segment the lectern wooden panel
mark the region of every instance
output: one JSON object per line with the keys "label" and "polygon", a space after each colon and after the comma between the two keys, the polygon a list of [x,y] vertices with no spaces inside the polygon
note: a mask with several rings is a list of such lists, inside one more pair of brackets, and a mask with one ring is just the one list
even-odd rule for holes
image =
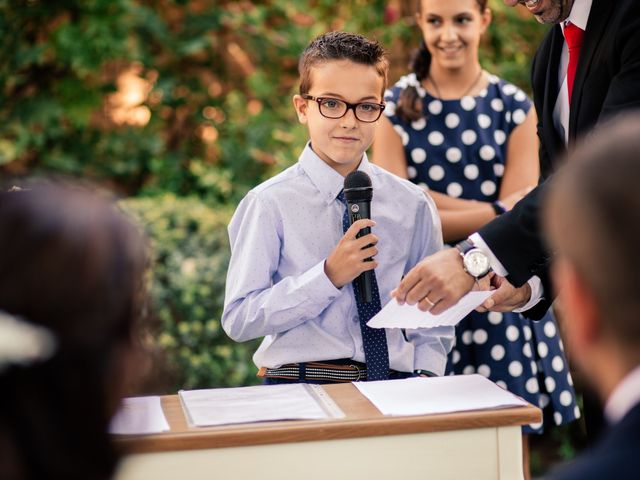
{"label": "lectern wooden panel", "polygon": [[541,421],[541,411],[532,406],[495,410],[436,415],[401,417],[385,417],[351,384],[336,384],[323,387],[347,416],[343,419],[271,422],[206,428],[190,428],[187,424],[177,395],[163,397],[161,403],[172,431],[155,435],[118,438],[118,443],[128,454],[123,463],[118,480],[155,479],[294,479],[298,480],[333,479],[453,479],[499,479],[522,480],[521,425]]}

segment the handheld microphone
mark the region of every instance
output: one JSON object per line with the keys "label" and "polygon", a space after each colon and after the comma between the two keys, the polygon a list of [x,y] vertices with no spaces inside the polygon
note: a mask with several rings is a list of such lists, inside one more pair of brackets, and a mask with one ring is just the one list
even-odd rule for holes
{"label": "handheld microphone", "polygon": [[[350,225],[360,219],[371,219],[371,202],[373,194],[371,179],[365,172],[356,170],[348,174],[344,181],[344,194],[347,204]],[[358,297],[361,303],[370,303],[372,300],[372,271],[364,271],[354,281]],[[371,232],[370,226],[360,230],[356,236],[358,238]],[[372,261],[371,257],[364,261]]]}

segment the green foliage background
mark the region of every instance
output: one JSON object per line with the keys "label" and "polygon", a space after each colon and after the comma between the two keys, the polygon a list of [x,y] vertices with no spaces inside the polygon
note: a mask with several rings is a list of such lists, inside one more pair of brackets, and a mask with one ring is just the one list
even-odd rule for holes
{"label": "green foliage background", "polygon": [[[233,344],[219,327],[229,253],[225,226],[236,204],[250,188],[294,162],[307,134],[297,123],[290,99],[297,86],[297,57],[309,41],[318,34],[335,29],[355,31],[380,40],[387,47],[392,61],[391,82],[404,73],[411,52],[420,39],[413,25],[414,1],[356,0],[338,2],[323,0],[218,1],[190,0],[0,0],[0,175],[13,177],[16,184],[28,176],[59,174],[90,179],[119,193],[125,206],[143,223],[154,244],[153,313],[161,328],[153,341],[165,351],[168,373],[165,390],[255,383],[255,368],[249,359],[256,343]],[[483,43],[481,57],[486,69],[527,88],[530,58],[544,30],[527,15],[493,1],[494,21]],[[119,114],[114,95],[122,90],[121,80],[128,75],[137,79],[140,98]]]}

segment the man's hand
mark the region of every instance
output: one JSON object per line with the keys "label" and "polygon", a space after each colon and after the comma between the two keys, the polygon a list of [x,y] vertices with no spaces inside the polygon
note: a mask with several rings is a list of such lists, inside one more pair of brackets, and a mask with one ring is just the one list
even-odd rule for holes
{"label": "man's hand", "polygon": [[392,296],[396,298],[399,303],[418,304],[418,308],[423,311],[429,311],[434,314],[438,314],[457,303],[459,299],[471,290],[475,283],[473,277],[466,273],[463,267],[462,259],[458,250],[454,248],[450,248],[425,258],[410,271],[402,280],[396,289],[391,292]]}
{"label": "man's hand", "polygon": [[529,284],[525,283],[522,287],[516,288],[503,277],[494,274],[491,278],[491,286],[496,289],[494,294],[490,297],[479,307],[476,310],[480,312],[492,311],[501,312],[510,312],[525,305],[529,300],[531,296],[531,289]]}
{"label": "man's hand", "polygon": [[356,236],[361,229],[375,226],[375,221],[368,219],[360,219],[353,223],[344,235],[336,247],[331,253],[325,262],[324,269],[327,276],[330,280],[337,288],[341,288],[352,281],[364,271],[372,270],[378,266],[377,261],[368,259],[377,255],[378,251],[376,246],[378,239],[372,232],[356,239]]}

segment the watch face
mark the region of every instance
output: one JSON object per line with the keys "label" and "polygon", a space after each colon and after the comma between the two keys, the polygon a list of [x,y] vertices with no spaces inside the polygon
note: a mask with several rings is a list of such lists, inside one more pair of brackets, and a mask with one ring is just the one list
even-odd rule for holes
{"label": "watch face", "polygon": [[475,277],[481,277],[488,273],[490,269],[489,260],[487,256],[481,251],[477,249],[473,249],[465,254],[463,262],[465,267],[469,274]]}

